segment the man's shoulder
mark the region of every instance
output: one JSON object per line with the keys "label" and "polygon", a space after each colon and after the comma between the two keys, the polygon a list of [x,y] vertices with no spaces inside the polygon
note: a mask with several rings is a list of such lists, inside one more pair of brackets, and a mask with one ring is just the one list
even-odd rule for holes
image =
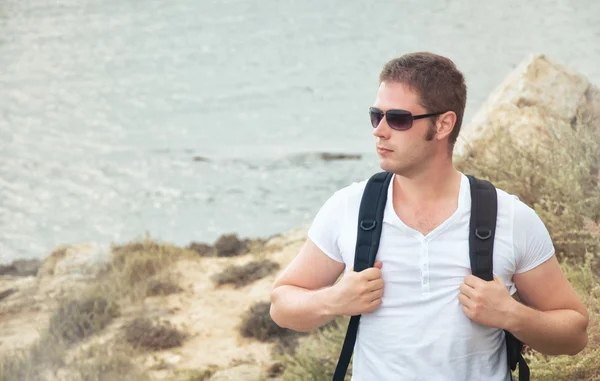
{"label": "man's shoulder", "polygon": [[539,219],[537,212],[517,195],[496,187],[497,192],[499,212],[504,211],[511,215],[516,224],[515,226],[526,224]]}
{"label": "man's shoulder", "polygon": [[360,204],[368,179],[363,180],[355,181],[337,190],[332,197],[340,198],[346,201],[348,205],[356,205]]}

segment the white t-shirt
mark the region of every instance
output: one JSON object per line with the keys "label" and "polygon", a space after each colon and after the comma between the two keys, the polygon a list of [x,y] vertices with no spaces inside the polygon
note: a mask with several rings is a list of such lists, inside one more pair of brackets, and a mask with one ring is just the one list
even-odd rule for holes
{"label": "white t-shirt", "polygon": [[[416,381],[468,381],[472,380],[507,381],[511,379],[508,371],[503,331],[475,323],[464,314],[458,299],[459,287],[470,272],[469,243],[469,230],[471,201],[469,179],[462,175],[457,209],[451,217],[425,236],[404,224],[393,210],[393,180],[390,184],[377,259],[383,262],[384,295],[381,306],[373,312],[362,315],[353,357],[353,381]],[[512,280],[513,274],[528,271],[548,260],[555,252],[547,229],[534,211],[516,197],[498,189],[498,211],[493,264],[494,274],[503,279],[511,294],[517,291]],[[309,229],[308,236],[322,251],[335,260],[346,264],[346,272],[354,262],[359,206],[367,180],[338,190],[321,208]]]}

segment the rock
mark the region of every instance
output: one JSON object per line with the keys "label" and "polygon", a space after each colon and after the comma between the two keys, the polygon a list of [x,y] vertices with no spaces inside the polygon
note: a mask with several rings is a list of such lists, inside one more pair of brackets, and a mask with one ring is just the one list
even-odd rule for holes
{"label": "rock", "polygon": [[96,276],[106,269],[106,265],[110,262],[109,248],[95,244],[90,243],[88,244],[78,244],[58,247],[45,259],[39,271],[38,277],[55,276],[68,276],[86,278],[91,278]]}
{"label": "rock", "polygon": [[195,252],[201,256],[212,256],[214,255],[214,251],[213,247],[207,244],[203,243],[202,243],[193,242],[188,245],[187,249]]}
{"label": "rock", "polygon": [[320,154],[321,159],[326,161],[343,160],[357,160],[362,158],[362,155],[358,154],[337,154],[329,153],[325,152]]}
{"label": "rock", "polygon": [[563,134],[571,134],[580,120],[588,120],[600,117],[600,90],[591,84],[586,77],[550,60],[543,55],[534,55],[518,66],[492,93],[474,116],[470,124],[463,126],[456,144],[454,154],[459,157],[476,154],[476,148],[488,148],[498,130],[506,130],[520,144],[529,148],[543,142],[547,139],[560,139]]}
{"label": "rock", "polygon": [[254,364],[243,364],[234,367],[218,371],[208,380],[213,381],[228,381],[251,380],[259,380],[262,375],[262,369],[260,365]]}
{"label": "rock", "polygon": [[41,264],[41,261],[37,259],[31,259],[27,260],[15,260],[12,264],[8,265],[0,265],[0,275],[25,276],[34,276],[36,275]]}
{"label": "rock", "polygon": [[199,162],[208,162],[211,161],[207,158],[200,156],[195,156],[191,159],[194,161]]}
{"label": "rock", "polygon": [[110,258],[110,251],[108,247],[90,243],[88,244],[78,244],[58,247],[45,259],[38,273],[38,276],[41,298],[49,297],[53,298],[70,294],[77,290],[80,290],[83,284],[87,284],[91,282],[108,269]]}
{"label": "rock", "polygon": [[247,242],[243,241],[238,238],[237,234],[227,234],[221,236],[215,243],[214,247],[217,252],[217,256],[224,257],[229,257],[244,254],[247,250]]}

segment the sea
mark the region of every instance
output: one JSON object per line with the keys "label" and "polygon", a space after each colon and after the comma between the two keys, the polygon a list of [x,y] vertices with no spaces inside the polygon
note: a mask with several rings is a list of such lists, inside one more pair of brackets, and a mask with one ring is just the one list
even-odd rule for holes
{"label": "sea", "polygon": [[[58,245],[91,242],[103,244],[122,243],[146,237],[181,245],[193,242],[213,243],[220,235],[234,233],[241,238],[266,238],[310,223],[323,203],[339,188],[364,179],[379,170],[367,109],[374,100],[380,68],[390,59],[411,51],[431,51],[451,58],[466,77],[469,95],[465,117],[466,123],[490,94],[518,64],[533,54],[541,54],[588,77],[593,83],[600,84],[600,0],[413,0],[380,1],[282,0],[0,0],[0,263],[29,258],[43,258]],[[328,161],[321,158],[323,153],[359,155],[358,159]]]}

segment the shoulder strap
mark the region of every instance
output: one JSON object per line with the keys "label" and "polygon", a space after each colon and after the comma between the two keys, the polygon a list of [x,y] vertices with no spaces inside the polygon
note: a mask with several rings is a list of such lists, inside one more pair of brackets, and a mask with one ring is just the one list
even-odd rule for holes
{"label": "shoulder strap", "polygon": [[496,226],[497,210],[497,195],[495,187],[490,182],[473,177],[475,176],[468,175],[471,191],[471,212],[469,242],[469,249],[472,274],[487,281],[493,280],[493,250]]}
{"label": "shoulder strap", "polygon": [[[497,193],[495,187],[490,182],[468,175],[471,191],[471,200],[472,198],[469,242],[471,269],[473,274],[487,281],[493,280],[493,248],[495,235],[497,214]],[[519,369],[519,381],[530,381],[530,370],[521,352],[523,344],[508,331],[504,331],[506,344],[508,364],[511,371],[515,370],[518,363]]]}
{"label": "shoulder strap", "polygon": [[[387,191],[393,174],[388,172],[381,172],[372,176],[367,183],[362,198],[359,211],[357,239],[356,244],[354,266],[354,271],[360,272],[374,265],[377,252],[379,245],[383,222],[383,216],[387,199]],[[352,355],[357,335],[360,315],[356,315],[351,317],[338,363],[333,377],[333,381],[343,381],[345,377]]]}
{"label": "shoulder strap", "polygon": [[388,188],[393,174],[388,172],[382,172],[374,175],[368,181],[363,194],[360,206],[358,220],[358,226],[354,266],[354,270],[359,272],[373,266],[379,245],[383,222],[383,217],[387,199]]}

